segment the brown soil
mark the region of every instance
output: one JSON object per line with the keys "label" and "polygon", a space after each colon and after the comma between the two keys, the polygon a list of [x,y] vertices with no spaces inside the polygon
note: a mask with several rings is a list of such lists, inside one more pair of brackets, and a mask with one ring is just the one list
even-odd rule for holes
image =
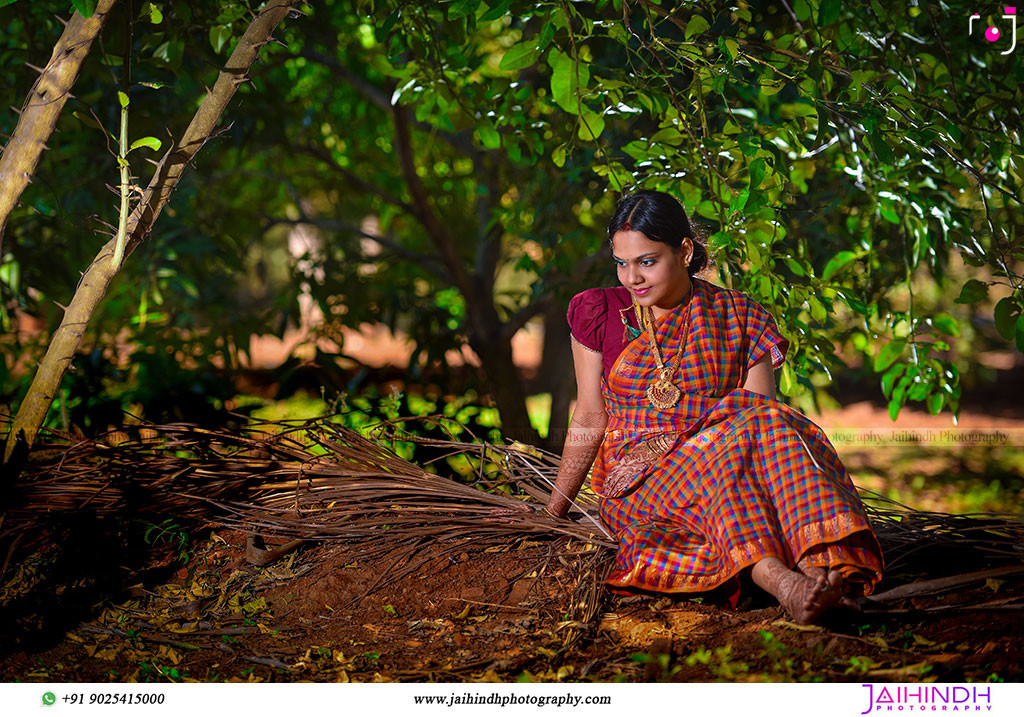
{"label": "brown soil", "polygon": [[[247,563],[242,533],[208,532],[188,560],[165,581],[135,585],[104,602],[83,622],[65,625],[66,635],[55,644],[34,645],[31,631],[21,633],[0,664],[0,680],[9,681],[534,681],[813,681],[1024,680],[1024,630],[1017,612],[978,612],[895,615],[844,615],[825,627],[798,626],[786,620],[781,609],[752,592],[736,611],[706,598],[603,594],[601,610],[576,642],[567,624],[578,570],[564,555],[583,548],[545,541],[523,541],[504,549],[479,550],[470,543],[418,548],[414,553],[395,551],[370,561],[359,550],[341,545],[310,545],[263,568]],[[1024,593],[1021,584],[990,580],[986,585],[898,607],[908,608],[986,601]],[[389,582],[412,558],[426,561],[405,577]],[[18,574],[4,589],[17,589]]]}

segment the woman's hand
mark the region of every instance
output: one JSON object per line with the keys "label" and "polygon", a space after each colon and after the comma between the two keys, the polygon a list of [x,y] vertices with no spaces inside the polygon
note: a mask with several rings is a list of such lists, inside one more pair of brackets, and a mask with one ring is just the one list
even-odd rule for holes
{"label": "woman's hand", "polygon": [[504,522],[513,517],[538,512],[538,508],[530,504],[520,502],[506,507],[494,508],[488,513],[489,517],[485,517],[483,521],[490,522]]}

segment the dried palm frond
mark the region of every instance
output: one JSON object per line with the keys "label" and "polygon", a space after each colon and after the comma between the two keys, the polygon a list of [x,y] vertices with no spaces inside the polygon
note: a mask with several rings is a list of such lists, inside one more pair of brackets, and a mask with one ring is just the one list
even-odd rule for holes
{"label": "dried palm frond", "polygon": [[552,456],[517,459],[517,450],[472,443],[438,442],[440,448],[477,458],[484,470],[470,483],[439,476],[397,456],[382,440],[374,440],[324,419],[311,422],[255,424],[242,431],[204,429],[180,424],[145,427],[146,438],[132,440],[130,426],[113,433],[122,439],[110,446],[104,439],[89,441],[51,433],[38,442],[28,469],[18,481],[0,537],[41,527],[53,513],[87,510],[98,515],[122,515],[126,513],[193,518],[214,516],[220,522],[273,536],[316,540],[334,538],[375,541],[385,537],[390,545],[405,540],[475,538],[487,542],[518,535],[564,535],[608,547],[613,543],[589,518],[585,524],[551,518],[517,497],[485,490],[494,484],[493,467],[499,462],[536,466],[536,474],[508,475],[502,482],[507,491],[524,495],[545,496],[544,477],[552,474]]}
{"label": "dried palm frond", "polygon": [[1024,558],[1024,515],[1008,513],[989,513],[955,514],[916,510],[862,487],[860,491],[866,503],[868,515],[883,550],[888,573],[919,573],[930,563],[941,563],[940,569],[954,572],[966,569],[976,570],[980,565],[1019,564]]}
{"label": "dried palm frond", "polygon": [[[342,539],[363,544],[374,553],[405,545],[415,550],[429,542],[471,541],[489,546],[525,536],[567,537],[607,552],[616,544],[596,519],[596,499],[585,491],[575,500],[577,521],[556,519],[536,510],[548,500],[559,465],[559,456],[522,444],[505,445],[424,438],[404,429],[411,419],[386,423],[371,437],[346,428],[328,418],[302,422],[266,422],[235,429],[212,430],[181,424],[122,427],[114,440],[87,441],[52,432],[41,436],[0,529],[0,539],[30,533],[43,526],[54,512],[89,511],[101,515],[125,515],[128,511],[161,517],[204,518],[269,537],[308,540]],[[1024,516],[1013,514],[956,515],[915,510],[862,489],[890,574],[933,575],[1002,564],[1019,564],[1024,555]],[[441,476],[399,456],[393,449],[404,442],[427,447],[440,458],[462,456],[474,467],[469,477]],[[931,557],[941,561],[938,573],[931,565]]]}

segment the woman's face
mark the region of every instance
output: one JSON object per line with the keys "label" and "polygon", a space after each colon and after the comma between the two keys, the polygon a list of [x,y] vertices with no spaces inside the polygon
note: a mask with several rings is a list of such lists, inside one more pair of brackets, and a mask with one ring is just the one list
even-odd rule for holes
{"label": "woman's face", "polygon": [[612,251],[620,283],[630,290],[640,305],[651,307],[657,317],[677,306],[689,294],[690,284],[687,267],[693,252],[692,240],[686,238],[678,250],[674,250],[667,244],[650,240],[642,233],[632,230],[617,232],[612,239]]}

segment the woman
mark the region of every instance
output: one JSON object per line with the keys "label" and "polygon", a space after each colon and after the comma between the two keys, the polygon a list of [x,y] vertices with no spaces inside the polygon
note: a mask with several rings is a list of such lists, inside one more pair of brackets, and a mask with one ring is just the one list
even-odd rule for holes
{"label": "woman", "polygon": [[782,364],[789,343],[779,334],[771,314],[744,295],[695,278],[709,260],[680,204],[668,194],[644,190],[621,199],[608,231],[621,287],[587,290],[572,299],[568,313],[578,388],[577,404],[568,430],[556,487],[545,510],[564,517],[592,465],[592,488],[599,498],[601,520],[619,541],[616,565],[608,581],[612,586],[663,592],[699,592],[722,586],[749,569],[753,582],[774,596],[797,622],[810,623],[838,604],[854,607],[851,596],[869,592],[882,576],[881,552],[850,478],[822,431],[800,413],[775,400],[774,370]]}

